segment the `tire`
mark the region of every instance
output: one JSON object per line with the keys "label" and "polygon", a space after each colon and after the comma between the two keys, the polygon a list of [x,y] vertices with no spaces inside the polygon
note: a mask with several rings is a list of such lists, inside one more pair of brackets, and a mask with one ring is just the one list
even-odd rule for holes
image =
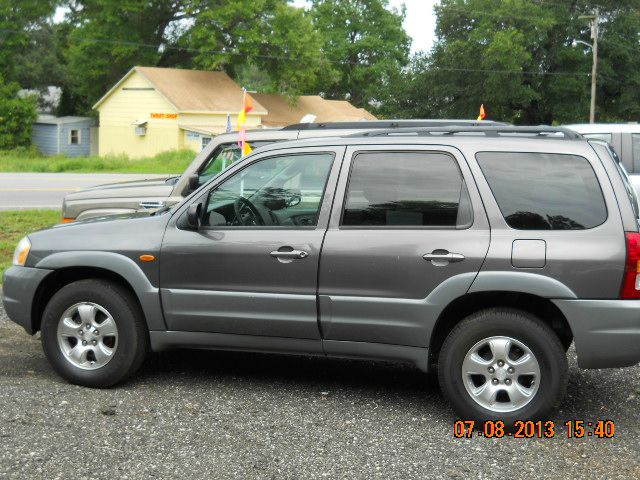
{"label": "tire", "polygon": [[[536,317],[523,311],[503,308],[495,308],[481,311],[471,315],[454,327],[445,340],[438,359],[438,375],[442,391],[460,418],[480,422],[502,420],[508,428],[517,420],[521,421],[544,419],[546,414],[561,403],[566,390],[568,365],[564,347],[558,337],[551,328]],[[479,375],[471,374],[477,370]]]}
{"label": "tire", "polygon": [[140,308],[132,294],[122,287],[109,281],[94,279],[76,281],[67,285],[54,294],[45,308],[42,319],[41,336],[44,353],[56,372],[71,383],[87,387],[104,388],[112,386],[123,381],[135,372],[141,365],[147,353],[149,342],[147,328]]}

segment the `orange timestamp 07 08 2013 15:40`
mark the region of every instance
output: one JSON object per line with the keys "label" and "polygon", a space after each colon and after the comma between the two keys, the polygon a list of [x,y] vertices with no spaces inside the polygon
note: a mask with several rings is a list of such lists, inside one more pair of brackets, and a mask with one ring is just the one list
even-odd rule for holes
{"label": "orange timestamp 07 08 2013 15:40", "polygon": [[486,421],[481,423],[470,420],[456,420],[453,425],[453,437],[458,438],[471,438],[475,437],[494,438],[510,437],[515,438],[553,438],[562,434],[567,438],[613,438],[615,434],[615,423],[611,420],[597,420],[593,421],[579,420],[568,420],[561,424],[551,420],[525,421],[518,420],[509,425],[502,421]]}

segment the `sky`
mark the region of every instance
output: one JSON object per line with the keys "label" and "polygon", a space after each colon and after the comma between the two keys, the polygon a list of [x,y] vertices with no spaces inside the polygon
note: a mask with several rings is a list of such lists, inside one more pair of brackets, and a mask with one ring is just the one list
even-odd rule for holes
{"label": "sky", "polygon": [[436,0],[390,0],[390,5],[396,7],[406,4],[406,16],[404,26],[407,33],[413,38],[412,52],[425,51],[429,51],[433,45],[434,39],[436,18],[433,9],[434,5],[440,2]]}
{"label": "sky", "polygon": [[[406,7],[406,16],[404,24],[405,29],[412,38],[412,52],[425,51],[429,51],[433,45],[434,41],[435,22],[436,20],[433,10],[433,6],[438,3],[438,0],[389,0],[389,4],[393,7],[400,7],[404,4]],[[60,8],[56,12],[55,21],[61,21],[64,15],[64,9]],[[292,3],[297,6],[304,6],[307,0],[293,0]]]}

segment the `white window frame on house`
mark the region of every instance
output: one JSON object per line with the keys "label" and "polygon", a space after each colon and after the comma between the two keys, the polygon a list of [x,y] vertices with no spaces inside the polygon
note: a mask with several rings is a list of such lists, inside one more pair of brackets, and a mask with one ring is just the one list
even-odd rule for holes
{"label": "white window frame on house", "polygon": [[209,143],[211,141],[212,137],[202,136],[201,139],[201,150],[205,148]]}
{"label": "white window frame on house", "polygon": [[[81,145],[82,141],[81,129],[70,129],[69,132],[69,136],[68,141],[69,145]],[[73,141],[74,137],[74,132],[78,133],[77,134],[77,141],[75,142]]]}

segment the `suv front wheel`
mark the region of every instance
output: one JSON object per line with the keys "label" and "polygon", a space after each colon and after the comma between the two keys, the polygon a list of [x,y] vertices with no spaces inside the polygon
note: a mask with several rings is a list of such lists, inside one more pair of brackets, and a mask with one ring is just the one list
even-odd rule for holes
{"label": "suv front wheel", "polygon": [[57,373],[69,381],[82,386],[103,388],[111,386],[124,380],[138,369],[145,357],[148,347],[148,336],[144,320],[137,302],[127,290],[114,283],[102,280],[92,279],[77,281],[67,285],[58,291],[50,300],[43,313],[41,333],[44,352]]}
{"label": "suv front wheel", "polygon": [[448,335],[441,349],[438,364],[439,379],[443,392],[461,418],[481,422],[502,420],[508,426],[517,420],[531,420],[540,419],[561,402],[566,388],[568,367],[565,351],[559,339],[550,327],[535,317],[525,312],[508,309],[488,309],[476,313],[463,320]]}

